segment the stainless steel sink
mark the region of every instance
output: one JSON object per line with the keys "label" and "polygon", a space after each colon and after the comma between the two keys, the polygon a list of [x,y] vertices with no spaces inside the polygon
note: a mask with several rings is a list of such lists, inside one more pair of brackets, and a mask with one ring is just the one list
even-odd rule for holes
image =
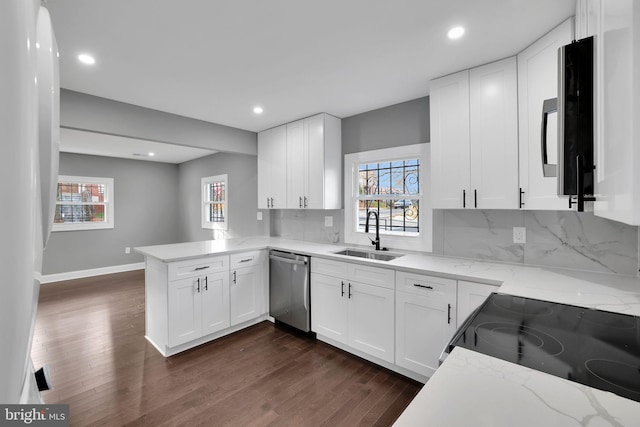
{"label": "stainless steel sink", "polygon": [[357,249],[349,248],[340,251],[334,252],[334,254],[355,257],[377,260],[384,261],[390,261],[399,257],[403,254],[395,254],[386,252],[374,252],[361,250]]}

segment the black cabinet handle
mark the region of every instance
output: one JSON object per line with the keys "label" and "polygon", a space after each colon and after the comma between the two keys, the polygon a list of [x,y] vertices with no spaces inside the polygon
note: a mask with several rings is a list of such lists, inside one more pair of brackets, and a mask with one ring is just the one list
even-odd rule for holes
{"label": "black cabinet handle", "polygon": [[466,208],[466,191],[467,190],[463,189],[463,208]]}
{"label": "black cabinet handle", "polygon": [[431,286],[425,285],[414,283],[413,286],[416,287],[427,289],[433,290],[433,287]]}
{"label": "black cabinet handle", "polygon": [[351,299],[352,295],[351,290],[351,286],[352,286],[350,282],[348,285],[348,298]]}
{"label": "black cabinet handle", "polygon": [[237,273],[235,270],[233,273],[233,283],[236,284],[237,282]]}
{"label": "black cabinet handle", "polygon": [[451,304],[448,304],[448,324],[452,323],[451,322]]}
{"label": "black cabinet handle", "polygon": [[341,296],[343,297],[345,292],[344,291],[344,283],[345,282],[341,281]]}
{"label": "black cabinet handle", "polygon": [[200,293],[200,278],[197,278],[197,292]]}
{"label": "black cabinet handle", "polygon": [[204,278],[205,284],[205,290],[208,291],[208,277],[206,277]]}
{"label": "black cabinet handle", "polygon": [[478,190],[474,189],[474,208],[477,208],[477,191]]}
{"label": "black cabinet handle", "polygon": [[523,197],[525,192],[521,189],[523,188],[519,188],[519,207],[521,208],[526,204],[523,201]]}
{"label": "black cabinet handle", "polygon": [[197,267],[193,270],[195,271],[198,271],[210,268],[210,266],[204,266],[202,267]]}

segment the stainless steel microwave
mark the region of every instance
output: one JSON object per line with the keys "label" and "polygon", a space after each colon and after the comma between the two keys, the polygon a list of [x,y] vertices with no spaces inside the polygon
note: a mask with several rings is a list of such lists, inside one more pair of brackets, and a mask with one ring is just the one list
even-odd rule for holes
{"label": "stainless steel microwave", "polygon": [[558,76],[558,168],[557,172],[558,196],[594,195],[594,171],[595,167],[594,146],[594,41],[593,36],[570,43],[560,48],[558,54],[559,71]]}

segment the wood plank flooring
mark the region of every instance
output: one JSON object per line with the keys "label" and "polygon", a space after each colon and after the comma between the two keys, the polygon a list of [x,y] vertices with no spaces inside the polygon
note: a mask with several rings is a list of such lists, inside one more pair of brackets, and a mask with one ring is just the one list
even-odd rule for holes
{"label": "wood plank flooring", "polygon": [[420,389],[420,384],[313,339],[291,333],[267,321],[242,331],[169,358],[164,358],[144,338],[144,271],[135,271],[43,285],[41,290],[32,353],[35,366],[50,364],[53,389],[42,393],[45,403],[70,403],[71,425],[148,426],[387,426],[392,424]]}

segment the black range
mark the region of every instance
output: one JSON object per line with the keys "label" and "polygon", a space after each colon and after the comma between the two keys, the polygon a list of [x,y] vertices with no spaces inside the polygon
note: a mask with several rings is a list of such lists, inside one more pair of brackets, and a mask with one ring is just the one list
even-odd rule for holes
{"label": "black range", "polygon": [[462,347],[612,393],[640,402],[640,317],[509,295],[494,293],[461,326],[446,350],[450,351],[456,346]]}

